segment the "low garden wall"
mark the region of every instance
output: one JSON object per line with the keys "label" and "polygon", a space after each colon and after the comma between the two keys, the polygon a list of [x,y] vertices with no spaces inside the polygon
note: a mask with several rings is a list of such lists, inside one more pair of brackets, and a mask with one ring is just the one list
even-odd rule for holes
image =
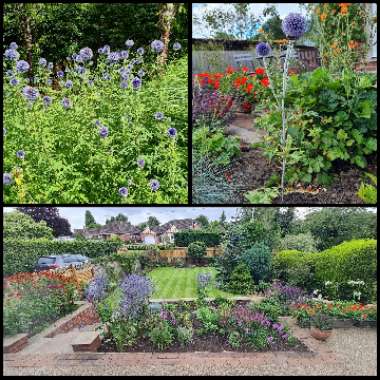
{"label": "low garden wall", "polygon": [[[176,247],[176,248],[164,250],[160,250],[160,259],[167,259],[168,262],[171,262],[172,260],[181,259],[186,259],[187,257],[187,248],[185,247]],[[210,258],[215,257],[222,254],[223,250],[220,246],[216,247],[208,247],[206,250],[206,257]]]}

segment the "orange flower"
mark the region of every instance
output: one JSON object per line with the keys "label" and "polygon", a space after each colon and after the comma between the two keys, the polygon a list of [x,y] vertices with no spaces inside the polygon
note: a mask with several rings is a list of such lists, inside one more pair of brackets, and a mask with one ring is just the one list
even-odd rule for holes
{"label": "orange flower", "polygon": [[319,16],[321,21],[323,21],[327,18],[327,14],[325,13],[323,13]]}
{"label": "orange flower", "polygon": [[368,315],[367,314],[363,314],[362,317],[364,320],[367,319]]}
{"label": "orange flower", "polygon": [[233,67],[232,66],[228,66],[226,70],[227,74],[231,74],[235,71]]}
{"label": "orange flower", "polygon": [[263,28],[259,28],[258,31],[258,33],[263,33],[264,32]]}
{"label": "orange flower", "polygon": [[350,40],[348,43],[349,50],[350,49],[356,49],[359,45],[358,41]]}
{"label": "orange flower", "polygon": [[[348,14],[348,7],[346,6],[341,6],[340,10],[340,14],[344,15]],[[347,4],[345,3],[339,3],[342,4]]]}

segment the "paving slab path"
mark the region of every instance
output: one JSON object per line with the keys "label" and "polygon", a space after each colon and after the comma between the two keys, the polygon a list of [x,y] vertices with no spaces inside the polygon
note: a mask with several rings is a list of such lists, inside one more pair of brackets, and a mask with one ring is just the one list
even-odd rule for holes
{"label": "paving slab path", "polygon": [[4,375],[126,375],[130,376],[145,375],[164,375],[168,376],[179,375],[308,375],[350,375],[354,376],[365,375],[377,375],[377,329],[363,328],[336,329],[327,342],[318,342],[311,338],[307,329],[299,329],[292,320],[287,322],[296,336],[309,346],[312,352],[279,352],[247,353],[229,352],[211,353],[207,352],[179,353],[75,353],[51,354],[31,353],[5,354],[3,358],[4,370]]}

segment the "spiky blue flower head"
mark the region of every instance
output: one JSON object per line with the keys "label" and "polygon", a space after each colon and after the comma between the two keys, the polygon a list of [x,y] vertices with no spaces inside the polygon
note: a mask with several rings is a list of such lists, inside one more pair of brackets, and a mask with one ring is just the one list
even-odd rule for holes
{"label": "spiky blue flower head", "polygon": [[141,56],[144,55],[145,51],[146,50],[142,47],[141,47],[137,49],[137,53]]}
{"label": "spiky blue flower head", "polygon": [[142,69],[140,69],[137,74],[140,78],[144,76],[145,75],[145,71]]}
{"label": "spiky blue flower head", "polygon": [[107,45],[105,45],[102,47],[98,49],[98,53],[101,54],[109,54],[110,52],[110,46],[106,44]]}
{"label": "spiky blue flower head", "polygon": [[167,132],[168,136],[172,138],[174,138],[176,136],[177,132],[177,130],[175,128],[171,127],[167,130]]}
{"label": "spiky blue flower head", "polygon": [[271,48],[269,44],[264,42],[260,42],[256,47],[256,52],[258,56],[263,56],[261,57],[267,56],[270,54],[271,50]]}
{"label": "spiky blue flower head", "polygon": [[120,58],[123,59],[128,59],[129,55],[129,51],[127,50],[123,50],[119,52]]}
{"label": "spiky blue flower head", "polygon": [[152,40],[151,46],[152,50],[156,52],[157,53],[161,53],[163,50],[165,46],[164,43],[160,40],[154,40],[153,42]]}
{"label": "spiky blue flower head", "polygon": [[282,29],[284,33],[288,38],[295,39],[299,38],[306,32],[307,26],[306,20],[305,17],[298,13],[289,13],[282,22]]}
{"label": "spiky blue flower head", "polygon": [[50,106],[52,102],[52,98],[49,96],[44,96],[43,98],[43,102],[46,107]]}
{"label": "spiky blue flower head", "polygon": [[103,138],[107,137],[109,133],[109,131],[107,127],[103,126],[99,129],[99,136]]}
{"label": "spiky blue flower head", "polygon": [[73,82],[71,80],[67,80],[65,83],[65,87],[69,89],[71,89],[73,86]]}
{"label": "spiky blue flower head", "polygon": [[54,62],[49,62],[47,66],[48,69],[51,70],[52,70],[54,66],[53,63]]}
{"label": "spiky blue flower head", "polygon": [[12,69],[9,69],[5,72],[6,76],[11,77],[15,74],[14,73]]}
{"label": "spiky blue flower head", "polygon": [[31,102],[32,102],[36,101],[39,96],[39,91],[36,89],[30,86],[25,86],[27,87],[24,87],[22,92],[25,98]]}
{"label": "spiky blue flower head", "polygon": [[159,181],[157,179],[153,179],[151,180],[150,181],[150,187],[152,191],[157,191],[159,189],[160,185]]}
{"label": "spiky blue flower head", "polygon": [[11,78],[10,83],[9,81],[10,85],[15,86],[19,84],[19,80],[16,78]]}
{"label": "spiky blue flower head", "polygon": [[40,63],[38,64],[42,67],[46,67],[47,63],[47,60],[44,58],[40,58],[38,63]]}
{"label": "spiky blue flower head", "polygon": [[61,103],[64,108],[64,109],[68,109],[72,107],[72,104],[69,98],[66,97],[62,99]]}
{"label": "spiky blue flower head", "polygon": [[102,77],[104,80],[110,80],[111,78],[110,74],[107,72],[103,72]]}
{"label": "spiky blue flower head", "polygon": [[86,70],[84,66],[81,66],[79,65],[75,67],[76,72],[80,75],[81,75],[85,74]]}
{"label": "spiky blue flower head", "polygon": [[91,48],[87,47],[83,47],[79,52],[79,55],[85,63],[86,62],[91,60],[93,56],[93,52]]}
{"label": "spiky blue flower head", "polygon": [[128,87],[128,81],[126,80],[124,80],[120,82],[120,88],[123,89],[127,89]]}
{"label": "spiky blue flower head", "polygon": [[175,42],[173,45],[173,50],[176,51],[181,50],[182,46],[179,42]]}
{"label": "spiky blue flower head", "polygon": [[95,124],[96,126],[101,127],[102,125],[100,121],[100,120],[97,119],[95,122]]}
{"label": "spiky blue flower head", "polygon": [[122,79],[127,80],[128,80],[130,71],[130,69],[125,67],[121,67],[123,68],[120,68],[119,72]]}
{"label": "spiky blue flower head", "polygon": [[110,63],[117,63],[119,61],[120,57],[120,56],[119,52],[110,52],[107,57],[107,61]]}
{"label": "spiky blue flower head", "polygon": [[22,150],[20,150],[16,152],[16,157],[22,159],[26,158],[25,157],[25,152]]}
{"label": "spiky blue flower head", "polygon": [[22,73],[23,73],[27,72],[30,68],[30,67],[29,63],[23,60],[20,60],[16,62],[16,68],[17,72]]}
{"label": "spiky blue flower head", "polygon": [[60,69],[57,73],[57,77],[59,78],[63,78],[64,76],[64,72],[61,70]]}
{"label": "spiky blue flower head", "polygon": [[3,173],[3,185],[10,185],[12,182],[13,181],[11,173]]}
{"label": "spiky blue flower head", "polygon": [[9,46],[10,49],[16,50],[18,47],[18,46],[16,42],[11,42]]}
{"label": "spiky blue flower head", "polygon": [[128,188],[124,187],[120,187],[118,191],[120,196],[125,197],[129,196],[128,195]]}
{"label": "spiky blue flower head", "polygon": [[135,63],[136,65],[141,64],[143,63],[143,59],[141,58],[137,58],[136,60],[135,58]]}
{"label": "spiky blue flower head", "polygon": [[18,60],[20,56],[20,54],[14,49],[6,49],[4,53],[5,58],[6,58],[10,60]]}
{"label": "spiky blue flower head", "polygon": [[144,169],[145,164],[145,160],[141,158],[139,159],[137,159],[137,163],[138,167],[142,169],[143,167]]}
{"label": "spiky blue flower head", "polygon": [[159,121],[165,120],[164,119],[165,117],[163,112],[158,112],[154,113],[154,118]]}
{"label": "spiky blue flower head", "polygon": [[128,39],[125,43],[125,45],[129,48],[130,48],[134,45],[134,41],[130,39]]}
{"label": "spiky blue flower head", "polygon": [[73,60],[77,63],[84,63],[83,57],[79,54],[74,53],[73,56]]}
{"label": "spiky blue flower head", "polygon": [[138,76],[134,77],[132,81],[133,89],[138,89],[140,88],[142,84],[142,80],[138,77],[136,77]]}

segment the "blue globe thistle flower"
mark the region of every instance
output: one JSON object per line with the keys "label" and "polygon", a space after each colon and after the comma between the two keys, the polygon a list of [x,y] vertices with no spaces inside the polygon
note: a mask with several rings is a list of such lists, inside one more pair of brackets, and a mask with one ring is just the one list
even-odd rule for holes
{"label": "blue globe thistle flower", "polygon": [[22,159],[26,158],[25,157],[25,152],[22,150],[20,150],[16,152],[16,157]]}
{"label": "blue globe thistle flower", "polygon": [[40,95],[38,90],[30,86],[25,86],[27,87],[24,87],[22,92],[25,98],[31,102],[32,102],[36,101],[39,96]]}
{"label": "blue globe thistle flower", "polygon": [[103,126],[99,129],[99,136],[103,138],[107,137],[109,133],[109,131],[107,127]]}
{"label": "blue globe thistle flower", "polygon": [[20,54],[14,49],[6,49],[4,53],[5,58],[9,59],[10,60],[18,60],[20,56]]}
{"label": "blue globe thistle flower", "polygon": [[98,49],[98,53],[101,54],[109,54],[110,52],[110,46],[108,45],[104,45],[104,46]]}
{"label": "blue globe thistle flower", "polygon": [[138,167],[143,168],[144,168],[145,164],[145,160],[141,158],[139,159],[137,159],[137,163]]}
{"label": "blue globe thistle flower", "polygon": [[91,60],[93,56],[93,52],[91,48],[87,47],[84,47],[86,48],[82,48],[79,52],[79,56],[83,59],[82,60],[86,62],[87,61]]}
{"label": "blue globe thistle flower", "polygon": [[19,80],[15,78],[11,78],[10,83],[9,81],[10,85],[15,86],[19,84]]}
{"label": "blue globe thistle flower", "polygon": [[306,20],[305,17],[298,13],[290,13],[282,22],[282,29],[284,33],[288,38],[295,39],[299,38],[306,32],[307,26]]}
{"label": "blue globe thistle flower", "polygon": [[88,82],[87,82],[90,87],[92,87],[94,84],[94,80],[90,79],[89,78]]}
{"label": "blue globe thistle flower", "polygon": [[43,67],[46,67],[47,64],[47,60],[44,58],[40,58],[38,64]]}
{"label": "blue globe thistle flower", "polygon": [[134,77],[132,81],[133,89],[138,89],[140,88],[142,84],[142,80],[138,77]]}
{"label": "blue globe thistle flower", "polygon": [[172,138],[174,138],[176,136],[177,132],[178,131],[174,128],[172,127],[168,129],[167,132],[168,136]]}
{"label": "blue globe thistle flower", "polygon": [[181,50],[182,46],[179,42],[175,42],[173,45],[173,50],[176,51]]}
{"label": "blue globe thistle flower", "polygon": [[64,72],[61,70],[60,69],[57,73],[57,77],[59,78],[63,78],[64,76]]}
{"label": "blue globe thistle flower", "polygon": [[129,76],[130,70],[129,68],[121,67],[119,71],[120,75],[123,80],[128,80]]}
{"label": "blue globe thistle flower", "polygon": [[142,69],[140,69],[137,74],[140,78],[144,76],[145,75],[145,71]]}
{"label": "blue globe thistle flower", "polygon": [[128,88],[128,81],[126,80],[124,80],[120,82],[120,87],[121,89],[125,89]]}
{"label": "blue globe thistle flower", "polygon": [[129,55],[129,51],[127,50],[123,50],[119,52],[120,58],[123,59],[128,59]]}
{"label": "blue globe thistle flower", "polygon": [[165,120],[164,119],[165,117],[163,112],[157,112],[154,114],[154,118],[159,121]]}
{"label": "blue globe thistle flower", "polygon": [[10,185],[12,182],[13,181],[11,173],[3,173],[3,185]]}
{"label": "blue globe thistle flower", "polygon": [[159,189],[160,185],[159,181],[157,179],[153,179],[151,180],[150,181],[150,187],[152,191],[157,191]]}
{"label": "blue globe thistle flower", "polygon": [[66,97],[62,99],[61,103],[64,109],[68,109],[72,107],[72,106],[71,102],[69,98]]}
{"label": "blue globe thistle flower", "polygon": [[142,56],[143,54],[144,56],[145,51],[146,50],[142,47],[141,47],[137,49],[137,53]]}
{"label": "blue globe thistle flower", "polygon": [[84,61],[81,55],[77,54],[74,54],[73,56],[73,60],[77,63],[84,63]]}
{"label": "blue globe thistle flower", "polygon": [[81,66],[79,65],[75,67],[76,72],[80,75],[81,75],[85,74],[86,70],[84,66]]}
{"label": "blue globe thistle flower", "polygon": [[102,125],[101,123],[98,119],[95,121],[95,125],[99,127],[103,126]]}
{"label": "blue globe thistle flower", "polygon": [[20,60],[16,62],[16,68],[17,72],[22,73],[23,73],[27,72],[30,68],[30,67],[29,63],[23,60]]}
{"label": "blue globe thistle flower", "polygon": [[128,189],[125,187],[121,187],[121,189],[120,187],[118,191],[120,195],[120,196],[125,197],[129,196],[128,195]]}
{"label": "blue globe thistle flower", "polygon": [[52,84],[52,80],[51,79],[47,79],[46,84],[50,86]]}
{"label": "blue globe thistle flower", "polygon": [[18,46],[16,42],[11,42],[9,46],[11,50],[12,49],[15,50],[19,47]]}
{"label": "blue globe thistle flower", "polygon": [[44,96],[43,98],[43,102],[46,107],[50,106],[52,102],[52,98],[49,96]]}
{"label": "blue globe thistle flower", "polygon": [[134,41],[132,40],[127,40],[125,43],[125,45],[129,48],[130,48],[134,45]]}
{"label": "blue globe thistle flower", "polygon": [[119,61],[120,57],[119,52],[110,52],[107,57],[107,61],[110,63],[117,63]]}
{"label": "blue globe thistle flower", "polygon": [[67,80],[64,86],[69,89],[71,89],[73,86],[73,82],[71,80]]}
{"label": "blue globe thistle flower", "polygon": [[47,66],[48,69],[51,70],[52,70],[54,66],[53,63],[54,62],[49,62]]}
{"label": "blue globe thistle flower", "polygon": [[12,69],[8,69],[5,74],[7,75],[5,76],[11,77],[15,74],[14,73]]}
{"label": "blue globe thistle flower", "polygon": [[107,72],[103,72],[102,77],[104,80],[110,80],[111,78],[110,74]]}
{"label": "blue globe thistle flower", "polygon": [[264,42],[260,42],[256,47],[256,52],[258,56],[262,56],[263,57],[269,55],[271,51],[271,48],[269,44]]}
{"label": "blue globe thistle flower", "polygon": [[165,46],[164,43],[160,40],[154,40],[153,42],[152,40],[151,46],[152,50],[156,52],[157,53],[161,53],[163,50]]}

